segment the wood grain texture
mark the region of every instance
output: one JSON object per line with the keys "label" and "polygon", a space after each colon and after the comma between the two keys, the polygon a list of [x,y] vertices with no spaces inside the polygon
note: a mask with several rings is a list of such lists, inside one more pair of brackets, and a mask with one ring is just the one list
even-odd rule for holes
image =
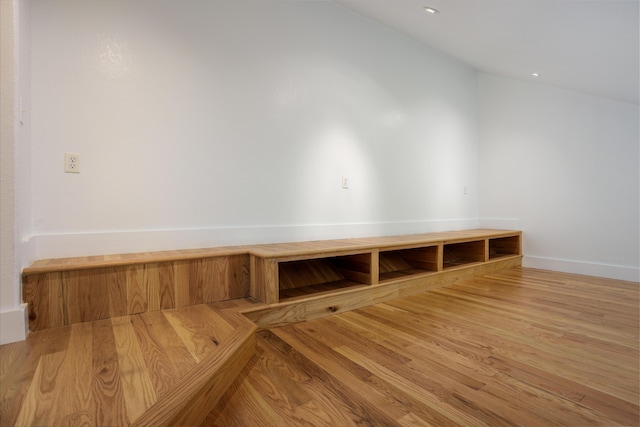
{"label": "wood grain texture", "polygon": [[511,236],[521,236],[521,232],[516,230],[474,229],[466,230],[410,235],[344,239],[340,240],[331,240],[255,245],[250,248],[250,254],[264,258],[280,258],[288,260],[301,259],[308,259],[312,255],[317,258],[328,256],[341,252],[344,254],[359,253],[374,249],[402,249],[406,248],[436,245],[444,241],[455,243]]}
{"label": "wood grain texture", "polygon": [[137,262],[133,264],[94,268],[87,268],[86,264],[80,264],[76,270],[72,269],[69,260],[61,271],[50,271],[55,265],[47,265],[47,273],[37,273],[34,269],[28,274],[23,274],[23,300],[29,304],[29,323],[31,331],[133,314],[248,297],[250,289],[249,276],[249,256],[244,254],[196,259],[183,259],[158,263],[143,263]]}
{"label": "wood grain texture", "polygon": [[267,304],[273,304],[279,302],[279,270],[277,261],[272,259],[258,257],[251,255],[252,262],[251,265],[251,290],[250,295],[258,301]]}
{"label": "wood grain texture", "polygon": [[307,294],[300,293],[296,296],[283,299],[281,303],[251,308],[242,312],[261,329],[314,319],[339,313],[401,297],[407,296],[448,285],[478,275],[487,274],[501,270],[521,266],[521,256],[507,257],[485,263],[455,268],[441,272],[418,272],[414,275],[398,277],[392,282],[387,282],[374,285],[360,285],[354,282],[341,282],[334,288],[330,286],[326,292],[316,289]]}
{"label": "wood grain texture", "polygon": [[[520,255],[521,232],[480,229],[442,233],[362,239],[350,239],[220,248],[82,257],[38,261],[23,271],[23,301],[28,303],[30,329],[34,331],[71,324],[133,314],[249,297],[267,304],[278,304],[281,291],[307,287],[302,292],[329,292],[331,288],[349,287],[353,284],[378,284],[380,280],[390,281],[407,274],[414,275],[416,270],[437,271],[467,263],[487,261],[490,252],[496,257]],[[443,256],[442,246],[446,239],[447,243]],[[289,298],[297,295],[284,294]],[[381,272],[379,260],[383,263]]]}
{"label": "wood grain texture", "polygon": [[[238,308],[251,304],[236,300],[220,308],[214,305],[198,305],[162,312],[158,311],[76,324],[32,333],[26,341],[0,346],[0,426],[52,426],[57,425],[124,426],[146,419],[155,420],[145,425],[176,425],[182,422],[198,424],[211,409],[253,353],[254,324],[236,313]],[[180,320],[178,329],[168,320],[171,316]],[[189,348],[197,349],[195,356]]]}
{"label": "wood grain texture", "polygon": [[236,329],[228,336],[229,345],[207,357],[186,375],[172,388],[172,392],[164,398],[159,400],[134,422],[134,426],[180,426],[199,425],[221,397],[252,356],[255,348],[255,326],[247,321],[244,326]]}
{"label": "wood grain texture", "polygon": [[488,258],[486,249],[487,245],[487,240],[475,240],[471,241],[454,243],[445,242],[444,246],[443,259],[444,269],[450,268],[466,264],[470,264],[478,262],[485,262]]}
{"label": "wood grain texture", "polygon": [[510,236],[506,237],[488,239],[488,246],[487,250],[488,258],[493,259],[502,256],[522,253],[522,242],[520,236]]}
{"label": "wood grain texture", "polygon": [[521,235],[520,231],[510,230],[474,229],[468,230],[397,236],[314,241],[310,242],[301,242],[193,249],[173,250],[152,252],[75,257],[39,260],[23,270],[23,276],[70,270],[91,269],[105,267],[115,267],[199,259],[251,254],[257,256],[265,258],[274,257],[294,257],[298,255],[307,256],[311,253],[321,256],[325,253],[354,250],[359,251],[377,248],[393,248],[398,246],[407,247],[414,245],[422,246],[426,243],[436,243],[446,240],[454,242],[505,236]]}
{"label": "wood grain texture", "polygon": [[23,275],[28,276],[32,274],[42,274],[48,272],[55,272],[73,270],[92,269],[106,267],[116,267],[177,261],[184,260],[192,260],[240,255],[244,255],[249,253],[250,246],[235,246],[233,247],[220,247],[200,249],[191,249],[119,254],[62,258],[39,260],[23,270]]}
{"label": "wood grain texture", "polygon": [[636,426],[640,424],[639,322],[640,284],[524,268],[515,268],[462,281],[439,289],[328,317],[258,332],[256,340],[257,352],[236,381],[201,426],[353,426],[357,425],[388,426],[421,425],[444,426]]}
{"label": "wood grain texture", "polygon": [[438,246],[431,246],[418,248],[384,251],[380,253],[380,262],[379,267],[380,281],[392,280],[405,275],[416,274],[421,272],[438,271],[439,259]]}

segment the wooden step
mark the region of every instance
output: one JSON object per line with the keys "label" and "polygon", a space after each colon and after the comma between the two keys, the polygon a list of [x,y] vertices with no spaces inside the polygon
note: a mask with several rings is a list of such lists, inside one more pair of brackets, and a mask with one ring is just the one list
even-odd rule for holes
{"label": "wooden step", "polygon": [[23,271],[23,301],[28,303],[30,331],[35,331],[83,322],[200,304],[204,304],[249,297],[250,282],[249,273],[249,256],[245,249],[219,248],[208,250],[179,251],[145,254],[132,254],[73,258],[39,261]]}
{"label": "wooden step", "polygon": [[250,306],[250,302],[240,301],[205,305],[132,315],[71,325],[30,334],[26,341],[0,346],[0,370],[2,374],[0,420],[2,425],[59,425],[63,424],[164,426],[179,425],[198,425],[210,411],[252,356],[255,348],[255,325],[236,311],[241,307]]}

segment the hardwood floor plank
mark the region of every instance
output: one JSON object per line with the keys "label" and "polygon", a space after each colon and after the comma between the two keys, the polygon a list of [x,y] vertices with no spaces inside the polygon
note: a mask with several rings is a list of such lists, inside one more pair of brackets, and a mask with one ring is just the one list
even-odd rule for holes
{"label": "hardwood floor plank", "polygon": [[21,342],[0,346],[0,364],[2,368],[2,374],[0,378],[0,425],[14,425],[21,405],[32,383],[41,358],[48,354],[60,353],[65,351],[69,341],[71,328],[55,328],[45,332],[36,332],[32,334],[34,340],[27,343]]}
{"label": "hardwood floor plank", "polygon": [[[262,347],[261,355],[255,368],[255,372],[259,372],[263,375],[252,375],[250,380],[255,389],[259,391],[262,395],[268,396],[274,407],[278,407],[281,411],[294,412],[296,408],[312,400],[312,395],[300,384],[310,382],[311,377],[293,364],[283,363],[282,359],[273,350],[268,347]],[[261,333],[263,340],[265,333]]]}
{"label": "hardwood floor plank", "polygon": [[492,356],[490,360],[492,367],[509,376],[523,381],[532,386],[541,389],[586,407],[602,413],[611,412],[609,416],[613,421],[625,425],[634,425],[638,423],[638,406],[631,403],[594,389],[535,368],[512,360],[503,360]]}
{"label": "hardwood floor plank", "polygon": [[124,390],[121,378],[122,374],[120,368],[112,324],[110,319],[93,322],[92,367],[92,374],[93,382],[92,391],[95,404],[94,419],[93,425],[116,426],[123,426],[128,424],[127,420]]}
{"label": "hardwood floor plank", "polygon": [[87,374],[92,372],[92,355],[93,351],[92,326],[89,322],[72,325],[69,345],[65,355],[64,364],[58,380],[59,387],[57,391],[58,397],[58,404],[61,409],[60,415],[54,422],[59,425],[85,425],[93,423],[95,410],[92,394],[92,376]]}
{"label": "hardwood floor plank", "polygon": [[169,356],[166,352],[164,347],[153,326],[147,317],[143,315],[132,316],[131,322],[136,335],[137,340],[140,344],[141,353],[148,368],[150,379],[156,393],[158,398],[168,392],[177,381],[179,377]]}
{"label": "hardwood floor plank", "polygon": [[346,392],[344,382],[310,361],[302,354],[285,342],[269,331],[264,331],[260,335],[263,340],[269,343],[269,347],[277,352],[283,359],[295,362],[295,366],[300,369],[303,374],[310,377],[310,382],[305,389],[314,394],[316,406],[321,404],[322,410],[331,415],[335,423],[342,425],[371,425],[374,420],[381,423],[392,424],[392,420],[377,407],[367,400],[358,395]]}
{"label": "hardwood floor plank", "polygon": [[166,357],[170,362],[177,377],[181,378],[185,375],[195,366],[196,362],[186,346],[162,311],[144,313],[144,318],[148,328],[152,330],[155,338],[155,342],[162,350]]}
{"label": "hardwood floor plank", "polygon": [[[617,362],[605,361],[578,348],[571,351],[562,350],[538,340],[532,340],[530,334],[518,333],[511,323],[509,328],[504,330],[486,323],[483,318],[474,318],[474,312],[467,310],[461,310],[458,305],[445,300],[435,300],[440,296],[436,294],[430,299],[431,303],[437,302],[438,306],[430,309],[433,313],[445,317],[447,325],[454,326],[463,331],[481,324],[483,329],[491,330],[495,334],[489,334],[484,337],[482,343],[489,346],[494,353],[533,364],[544,370],[547,363],[555,373],[569,375],[572,380],[585,384],[590,383],[594,386],[600,387],[622,398],[631,398],[637,394],[637,387],[616,380],[624,380],[625,375],[614,370]],[[405,306],[416,306],[416,300],[403,302]],[[584,357],[589,357],[590,363],[588,367],[583,364]],[[479,339],[469,335],[467,339],[474,340],[480,346]],[[632,374],[635,368],[630,367]],[[550,365],[548,361],[556,362]]]}
{"label": "hardwood floor plank", "polygon": [[135,426],[146,427],[199,425],[235,380],[255,352],[255,338],[256,326],[247,321],[244,325],[233,332],[229,338],[227,343],[208,356],[177,383],[172,393],[162,397],[142,416],[135,422]]}
{"label": "hardwood floor plank", "polygon": [[44,426],[53,425],[60,414],[61,408],[58,402],[59,396],[57,386],[57,380],[60,378],[59,373],[62,369],[66,352],[63,351],[44,355],[40,358],[28,391],[23,401],[15,423],[15,425],[22,426],[42,425]]}
{"label": "hardwood floor plank", "polygon": [[15,424],[23,425],[81,424],[92,423],[94,410],[91,394],[91,385],[92,377],[86,373],[91,373],[92,337],[90,324],[77,324],[72,327],[67,348],[63,351],[42,357],[33,379],[22,410]]}
{"label": "hardwood floor plank", "polygon": [[[333,413],[325,404],[293,406],[294,381],[274,379],[303,366],[321,397],[327,384],[364,399],[384,413],[385,419],[368,418],[367,422],[377,425],[450,425],[595,426],[640,425],[638,324],[640,305],[638,284],[521,268],[514,269],[465,281],[429,292],[319,319],[272,329],[268,332],[280,340],[260,340],[257,366],[262,366],[259,381],[257,368],[247,371],[239,386],[262,384],[266,393],[278,384],[287,391],[278,390],[277,396],[285,425],[298,425],[313,419],[317,424]],[[335,394],[331,404],[342,412],[352,404]],[[216,425],[225,425],[225,411],[217,412]],[[298,385],[297,391],[314,395],[304,382]],[[282,341],[291,349],[271,352],[271,346],[282,346]],[[227,396],[225,402],[241,412],[232,396]],[[315,375],[332,376],[331,381],[319,381]],[[353,422],[336,417],[335,426]],[[263,405],[279,406],[263,396]],[[266,425],[281,425],[266,418]],[[248,414],[234,414],[235,420]]]}
{"label": "hardwood floor plank", "polygon": [[120,369],[121,369],[123,390],[125,398],[125,405],[127,413],[127,419],[129,423],[134,421],[148,408],[155,402],[157,398],[154,386],[148,372],[140,346],[137,341],[136,334],[129,317],[120,317],[111,319]]}
{"label": "hardwood floor plank", "polygon": [[166,310],[163,313],[178,335],[192,355],[195,361],[199,362],[205,358],[207,354],[216,349],[219,339],[212,327],[201,320],[199,320],[194,317],[186,315],[182,310]]}
{"label": "hardwood floor plank", "polygon": [[[258,427],[283,426],[288,425],[276,409],[267,402],[268,396],[259,393],[249,381],[236,381],[222,398],[217,406],[206,418],[201,425],[201,427],[239,427],[254,426]],[[243,370],[239,378],[246,378],[253,369],[258,361],[259,356],[255,355]]]}
{"label": "hardwood floor plank", "polygon": [[189,325],[189,321],[178,314],[177,310],[169,310],[162,312],[178,335],[196,363],[201,361],[212,349],[213,343],[206,337],[200,334],[197,334],[197,329],[194,327]]}
{"label": "hardwood floor plank", "polygon": [[330,347],[314,338],[320,335],[314,332],[300,330],[303,323],[289,327],[274,329],[272,332],[285,340],[292,345],[313,362],[342,380],[346,389],[355,394],[365,396],[375,405],[383,410],[395,419],[401,418],[406,415],[409,411],[413,411],[425,419],[438,426],[458,425],[450,419],[436,411],[425,411],[423,403],[417,400],[413,394],[408,394],[339,353],[334,351]]}
{"label": "hardwood floor plank", "polygon": [[[365,368],[386,381],[394,384],[394,386],[413,396],[431,409],[437,411],[459,425],[468,425],[473,423],[477,425],[489,425],[486,414],[478,413],[472,416],[468,412],[474,410],[463,403],[459,405],[446,395],[446,390],[442,385],[416,372],[409,373],[399,373],[370,359],[365,355],[342,345],[334,350]],[[494,425],[507,425],[498,417],[493,418]]]}
{"label": "hardwood floor plank", "polygon": [[[234,371],[230,377],[202,379],[199,370],[219,357],[216,351],[241,328],[254,331],[238,313],[218,311],[252,308],[253,303],[243,300],[146,313],[32,333],[25,342],[0,346],[0,425],[73,425],[118,426],[131,424],[158,425],[189,420],[207,426],[341,426],[362,425],[385,426],[425,425],[438,426],[640,426],[640,327],[640,284],[524,268],[516,268],[460,282],[424,293],[305,322],[261,331],[255,338],[255,353],[252,358],[253,340],[241,343],[243,361],[250,360],[213,410],[203,419],[213,388],[224,389],[241,368],[225,358],[223,373]],[[94,299],[73,288],[73,278],[68,275],[59,281],[59,297],[71,297],[106,306],[107,312],[120,310],[118,301],[112,300],[108,288]],[[148,306],[187,297],[170,289],[162,290],[160,267],[154,268],[142,270],[157,279],[146,277]],[[190,385],[199,383],[196,400],[176,410],[168,408],[167,390],[178,382],[183,404]],[[208,289],[204,280],[188,291],[190,297]],[[122,282],[129,292],[139,292],[125,273]],[[71,317],[94,316],[83,309],[74,308]],[[163,274],[181,273],[166,263]],[[227,267],[210,265],[223,276]]]}

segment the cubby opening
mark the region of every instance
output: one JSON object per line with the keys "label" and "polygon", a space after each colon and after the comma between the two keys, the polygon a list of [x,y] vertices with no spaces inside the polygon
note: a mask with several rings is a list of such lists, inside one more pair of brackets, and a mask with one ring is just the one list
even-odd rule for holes
{"label": "cubby opening", "polygon": [[382,251],[379,253],[379,281],[380,283],[408,276],[422,274],[429,272],[436,272],[438,267],[438,246],[432,246],[430,247]]}
{"label": "cubby opening", "polygon": [[463,265],[479,262],[484,262],[485,258],[485,240],[478,240],[478,241],[444,244],[443,255],[443,268],[445,269],[457,267]]}
{"label": "cubby opening", "polygon": [[494,259],[506,256],[519,255],[520,253],[520,240],[519,236],[508,236],[510,237],[493,238],[489,240],[489,259]]}
{"label": "cubby opening", "polygon": [[279,297],[281,302],[288,299],[314,295],[358,286],[371,285],[371,253],[340,256],[313,259],[282,262],[278,263],[279,289]]}

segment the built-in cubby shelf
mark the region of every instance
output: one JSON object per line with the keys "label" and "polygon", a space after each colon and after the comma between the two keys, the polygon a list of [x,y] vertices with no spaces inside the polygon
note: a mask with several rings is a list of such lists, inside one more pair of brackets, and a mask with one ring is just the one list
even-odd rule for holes
{"label": "built-in cubby shelf", "polygon": [[371,268],[371,252],[368,253],[301,260],[286,261],[278,263],[279,300],[282,301],[293,298],[297,298],[345,289],[361,285],[367,285],[372,283]]}
{"label": "built-in cubby shelf", "polygon": [[277,304],[358,290],[364,290],[436,275],[446,272],[488,263],[500,259],[521,258],[521,232],[498,230],[467,230],[455,232],[363,239],[357,239],[264,245],[254,247],[252,251],[252,294],[258,301],[268,304]]}
{"label": "built-in cubby shelf", "polygon": [[415,235],[262,245],[254,246],[251,251],[251,296],[264,305],[243,312],[261,328],[299,322],[346,311],[441,287],[460,280],[521,265],[521,231],[477,229],[469,230]]}
{"label": "built-in cubby shelf", "polygon": [[379,283],[383,283],[397,279],[438,271],[439,245],[407,249],[387,250],[381,250],[379,253]]}
{"label": "built-in cubby shelf", "polygon": [[501,237],[493,238],[488,240],[489,250],[488,255],[489,259],[496,259],[501,257],[517,255],[521,254],[521,240],[519,234],[514,236]]}
{"label": "built-in cubby shelf", "polygon": [[485,240],[475,240],[473,241],[455,243],[444,243],[443,256],[443,269],[447,269],[485,261]]}

